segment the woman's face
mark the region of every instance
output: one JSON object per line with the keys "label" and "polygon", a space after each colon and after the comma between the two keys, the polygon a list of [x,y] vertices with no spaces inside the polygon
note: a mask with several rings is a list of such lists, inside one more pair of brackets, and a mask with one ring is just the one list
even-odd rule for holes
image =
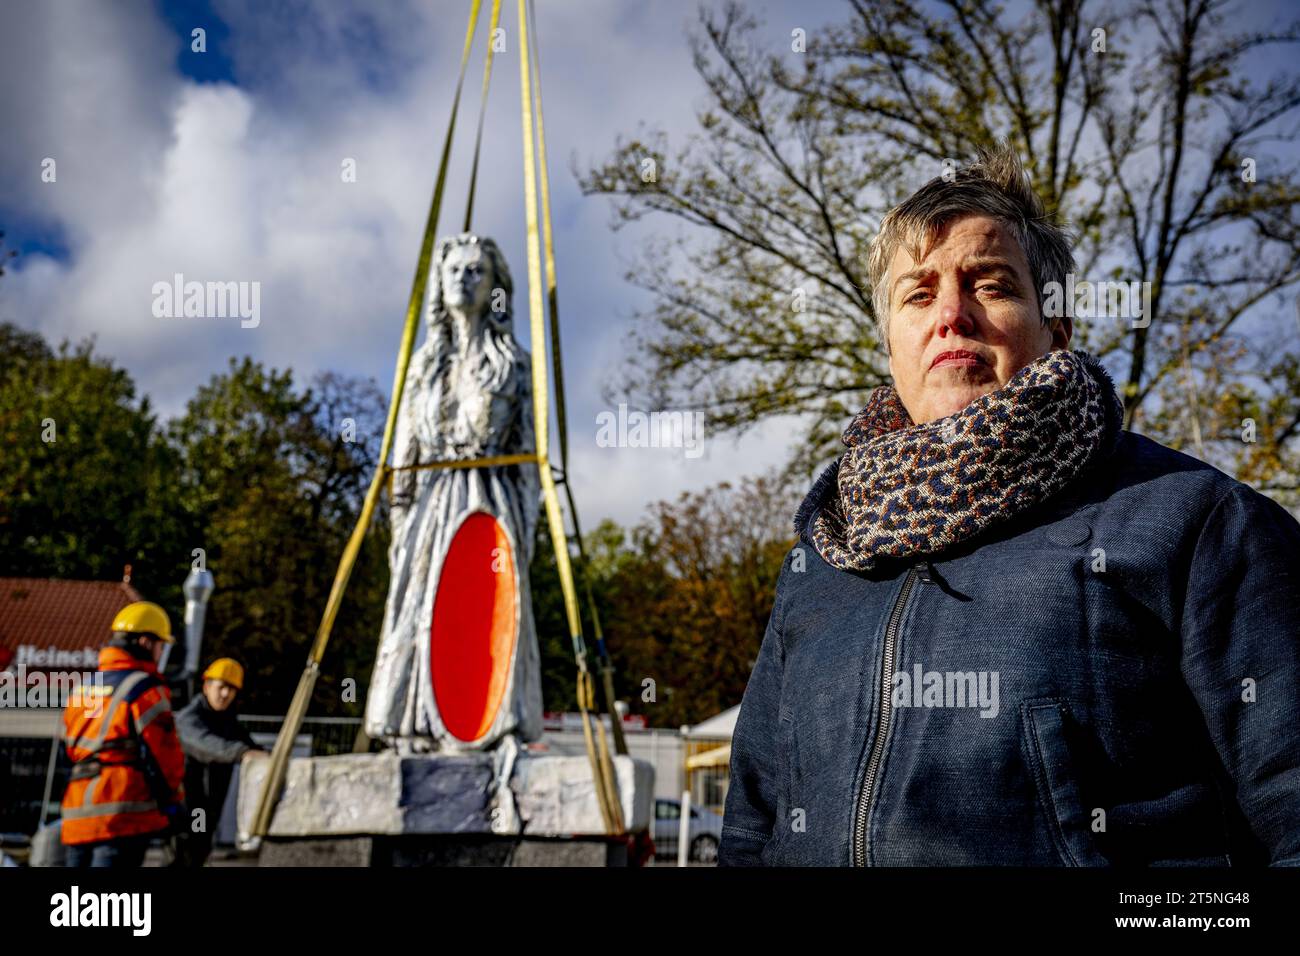
{"label": "woman's face", "polygon": [[989,216],[967,216],[946,225],[919,263],[902,247],[895,254],[888,273],[890,309],[888,327],[891,372],[898,394],[916,425],[955,414],[980,396],[1004,386],[1016,372],[1052,349],[1068,347],[1070,327],[1060,320],[1044,326],[1026,257],[1009,231]]}
{"label": "woman's face", "polygon": [[448,253],[441,266],[442,301],[449,308],[470,314],[478,314],[485,311],[492,292],[493,274],[490,261],[481,246],[473,245],[454,246]]}

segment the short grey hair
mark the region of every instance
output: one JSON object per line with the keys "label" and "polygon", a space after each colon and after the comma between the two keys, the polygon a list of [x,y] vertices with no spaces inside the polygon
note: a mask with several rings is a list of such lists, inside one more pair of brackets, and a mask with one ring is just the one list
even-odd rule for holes
{"label": "short grey hair", "polygon": [[867,268],[877,326],[884,349],[889,351],[888,330],[890,296],[888,272],[891,261],[901,245],[917,260],[922,259],[922,248],[931,243],[945,226],[968,215],[988,215],[1010,231],[1026,257],[1045,326],[1050,321],[1043,311],[1046,283],[1055,281],[1064,286],[1067,274],[1074,271],[1073,236],[1045,211],[1012,147],[1004,143],[981,152],[979,162],[957,170],[949,182],[937,176],[887,213],[870,245]]}

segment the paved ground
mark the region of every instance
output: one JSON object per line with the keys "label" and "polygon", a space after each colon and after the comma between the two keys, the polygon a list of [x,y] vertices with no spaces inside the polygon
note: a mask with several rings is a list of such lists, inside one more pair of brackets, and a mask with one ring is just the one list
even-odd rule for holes
{"label": "paved ground", "polygon": [[[213,851],[205,865],[209,866],[226,867],[257,866],[257,855],[241,855],[232,850],[217,849]],[[153,847],[145,854],[144,867],[162,867],[168,865],[168,856],[161,847]]]}

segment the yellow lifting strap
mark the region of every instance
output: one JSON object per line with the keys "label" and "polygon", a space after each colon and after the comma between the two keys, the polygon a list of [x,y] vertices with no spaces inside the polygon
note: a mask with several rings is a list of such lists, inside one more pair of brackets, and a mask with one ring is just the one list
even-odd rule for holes
{"label": "yellow lifting strap", "polygon": [[538,164],[541,170],[540,183],[543,246],[546,258],[547,300],[550,323],[554,381],[561,466],[563,470],[563,484],[573,525],[574,537],[578,553],[579,573],[590,616],[598,653],[603,689],[610,716],[616,751],[624,755],[629,754],[620,718],[617,712],[611,668],[604,642],[599,612],[593,596],[579,517],[569,478],[569,465],[567,453],[567,421],[553,240],[548,167],[541,96],[540,65],[534,3],[529,0],[528,9],[533,39],[531,72],[537,121]]}
{"label": "yellow lifting strap", "polygon": [[386,469],[426,289],[460,97],[480,8],[480,0],[472,0],[459,74],[430,210],[428,215],[407,312],[395,374],[394,384],[379,457],[380,464],[369,488],[356,525],[342,555],[325,609],[303,673],[272,752],[270,765],[251,830],[252,836],[265,837],[286,775],[291,748],[309,704],[325,649],[348,581],[386,480]]}
{"label": "yellow lifting strap", "polygon": [[468,233],[471,229],[472,212],[474,202],[485,113],[495,50],[494,41],[500,18],[501,0],[493,0],[493,4],[487,38],[487,47],[482,86],[474,154],[471,166],[471,174],[463,230]]}
{"label": "yellow lifting strap", "polygon": [[[533,42],[528,31],[527,0],[518,0],[522,134],[523,140],[532,371],[538,462],[544,501],[578,668],[577,695],[589,760],[592,765],[595,787],[607,833],[620,835],[625,829],[616,778],[599,715],[595,721],[601,744],[593,743],[590,724],[594,701],[565,529],[549,461],[549,410],[545,356],[546,344],[538,222],[538,193],[534,133],[532,79],[529,50]],[[549,228],[547,232],[547,260],[553,271],[553,251]],[[549,196],[547,170],[542,166],[542,180]]]}

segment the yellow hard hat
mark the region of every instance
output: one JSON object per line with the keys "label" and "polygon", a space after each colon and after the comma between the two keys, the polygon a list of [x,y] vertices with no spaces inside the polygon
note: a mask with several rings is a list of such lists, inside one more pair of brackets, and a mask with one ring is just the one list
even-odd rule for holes
{"label": "yellow hard hat", "polygon": [[242,690],[244,678],[244,669],[238,662],[231,658],[221,658],[214,661],[203,673],[203,679],[218,679],[230,684],[236,688]]}
{"label": "yellow hard hat", "polygon": [[117,632],[151,635],[167,643],[175,643],[168,615],[160,606],[151,602],[141,601],[132,603],[121,609],[114,620],[111,630]]}

